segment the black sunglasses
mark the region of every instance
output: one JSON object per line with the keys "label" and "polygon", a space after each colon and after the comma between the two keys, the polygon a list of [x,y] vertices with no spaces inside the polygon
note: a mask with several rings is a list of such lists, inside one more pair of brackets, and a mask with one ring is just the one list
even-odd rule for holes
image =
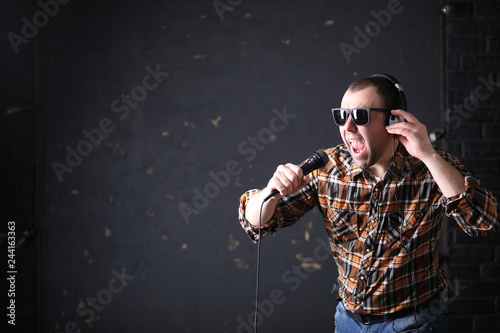
{"label": "black sunglasses", "polygon": [[337,108],[333,108],[332,111],[333,118],[337,126],[344,126],[348,119],[350,114],[354,123],[358,126],[365,126],[369,124],[370,120],[370,111],[375,111],[388,112],[392,111],[390,109],[382,108],[355,108],[351,109]]}

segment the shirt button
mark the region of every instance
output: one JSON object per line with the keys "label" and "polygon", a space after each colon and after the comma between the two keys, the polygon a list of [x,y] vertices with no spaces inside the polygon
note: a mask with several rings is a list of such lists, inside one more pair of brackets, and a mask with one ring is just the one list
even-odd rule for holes
{"label": "shirt button", "polygon": [[368,248],[366,250],[367,253],[370,253],[371,250]]}
{"label": "shirt button", "polygon": [[361,276],[360,279],[363,280],[364,280],[364,276]]}
{"label": "shirt button", "polygon": [[374,191],[374,192],[378,192],[379,190],[379,188],[375,188]]}
{"label": "shirt button", "polygon": [[358,299],[358,301],[356,301],[356,304],[360,304],[361,303]]}

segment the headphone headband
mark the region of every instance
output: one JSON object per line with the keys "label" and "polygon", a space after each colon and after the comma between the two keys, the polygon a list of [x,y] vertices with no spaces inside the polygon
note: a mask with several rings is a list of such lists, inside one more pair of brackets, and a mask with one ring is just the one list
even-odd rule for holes
{"label": "headphone headband", "polygon": [[403,87],[401,83],[394,77],[388,74],[382,73],[378,73],[370,76],[371,77],[378,77],[383,78],[389,81],[394,85],[398,92],[400,97],[402,109],[406,111],[407,109],[407,102],[405,94],[403,90]]}

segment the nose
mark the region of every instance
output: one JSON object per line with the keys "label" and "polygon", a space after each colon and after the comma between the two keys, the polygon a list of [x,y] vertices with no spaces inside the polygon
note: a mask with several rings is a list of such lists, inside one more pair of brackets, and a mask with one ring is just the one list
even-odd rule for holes
{"label": "nose", "polygon": [[347,120],[344,126],[347,131],[355,131],[357,128],[356,124],[353,121],[351,115],[349,115]]}

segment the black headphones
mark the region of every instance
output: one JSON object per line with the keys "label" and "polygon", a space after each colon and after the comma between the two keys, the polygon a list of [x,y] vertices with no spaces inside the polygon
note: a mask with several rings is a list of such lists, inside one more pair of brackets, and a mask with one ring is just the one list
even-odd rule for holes
{"label": "black headphones", "polygon": [[[407,111],[407,101],[405,93],[404,93],[402,84],[394,77],[388,74],[381,73],[377,73],[370,76],[371,77],[378,77],[383,78],[391,82],[397,90],[399,94],[400,98],[401,105],[401,109]],[[395,116],[389,113],[386,123],[389,125],[399,122],[406,121],[404,118]]]}

